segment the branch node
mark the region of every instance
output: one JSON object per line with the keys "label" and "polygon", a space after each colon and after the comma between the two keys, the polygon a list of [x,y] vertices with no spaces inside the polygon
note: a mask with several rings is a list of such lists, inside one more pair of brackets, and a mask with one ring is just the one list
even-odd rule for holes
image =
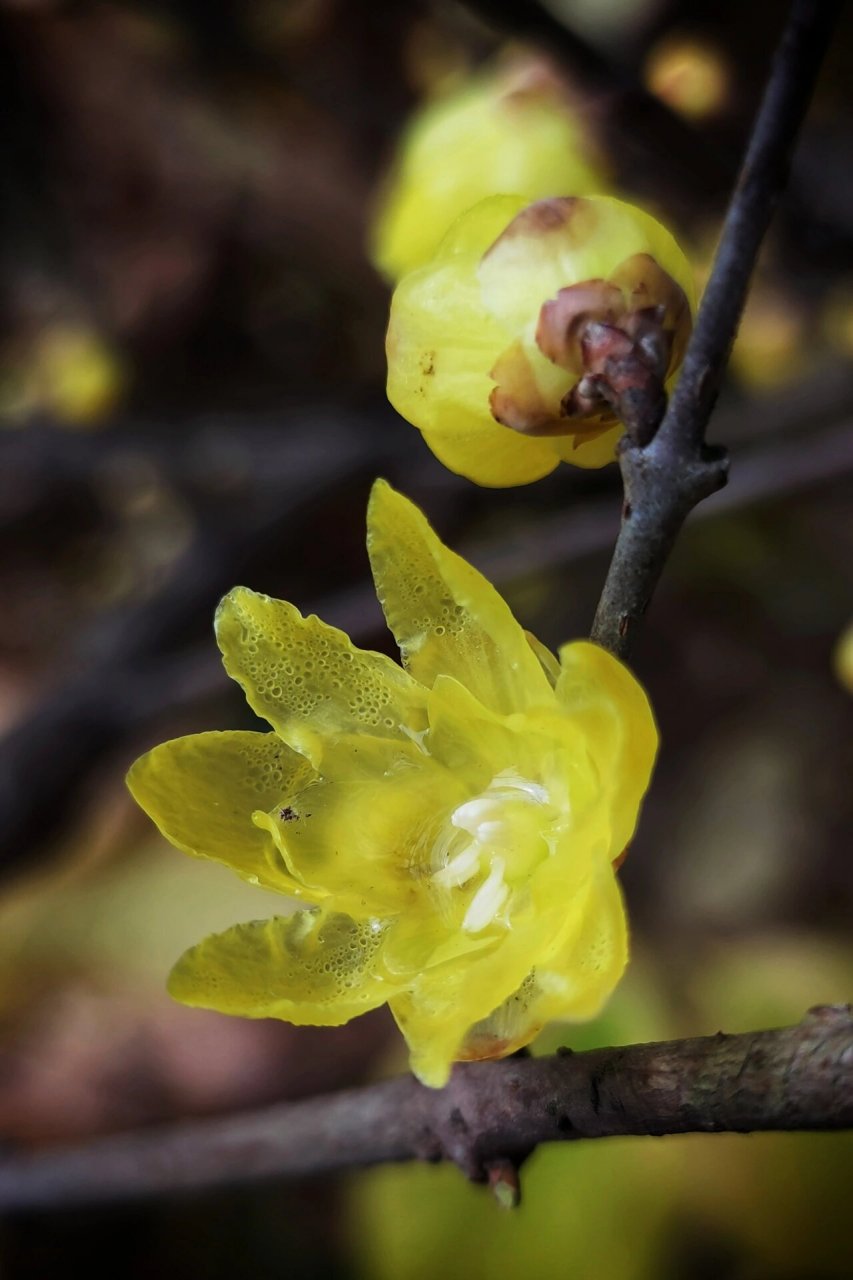
{"label": "branch node", "polygon": [[647,607],[684,520],[694,506],[726,484],[728,464],[724,451],[704,444],[705,433],[738,323],[757,254],[785,180],[793,143],[807,107],[840,4],[838,0],[794,0],[728,211],[715,260],[677,383],[657,431],[638,430],[637,417],[655,411],[648,386],[624,360],[633,352],[604,344],[605,326],[592,330],[592,347],[606,352],[605,364],[617,375],[618,401],[624,400],[631,416],[619,452],[625,495],[625,516],[592,628],[592,639],[620,657],[628,657],[634,626]]}

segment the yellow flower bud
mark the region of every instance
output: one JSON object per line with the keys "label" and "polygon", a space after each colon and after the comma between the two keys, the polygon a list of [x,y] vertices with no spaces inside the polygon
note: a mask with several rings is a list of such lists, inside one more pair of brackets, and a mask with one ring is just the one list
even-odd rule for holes
{"label": "yellow flower bud", "polygon": [[528,205],[522,196],[494,196],[457,219],[432,261],[400,282],[393,296],[387,339],[388,396],[395,409],[421,430],[432,451],[451,469],[483,485],[506,486],[528,483],[550,473],[562,459],[583,467],[599,467],[614,459],[620,431],[618,415],[633,403],[660,402],[682,359],[692,322],[694,293],[691,267],[670,233],[647,213],[609,196],[548,198]]}
{"label": "yellow flower bud", "polygon": [[470,80],[464,88],[424,107],[414,118],[402,140],[395,166],[386,185],[373,230],[372,256],[379,269],[393,281],[431,258],[451,223],[468,208],[494,193],[519,193],[531,199],[568,189],[578,194],[606,189],[607,179],[592,159],[561,82],[541,61],[525,60],[490,70]]}
{"label": "yellow flower bud", "polygon": [[248,881],[302,900],[308,909],[231,929],[203,941],[180,958],[170,978],[170,992],[185,1003],[243,1016],[281,1018],[297,1024],[336,1025],[387,1001],[408,1043],[414,1072],[428,1085],[443,1086],[454,1060],[503,1056],[529,1042],[550,1019],[585,1020],[597,1014],[621,977],[627,958],[627,926],[615,870],[633,833],[658,741],[649,703],[630,671],[605,651],[583,640],[562,647],[558,658],[522,629],[496,591],[476,570],[442,544],[415,506],[378,481],[368,512],[368,548],[380,600],[405,662],[355,648],[346,635],[280,601],[238,587],[221,603],[216,632],[227,668],[274,732],[204,733],[159,745],[132,766],[129,788],[169,840],[187,853],[225,863]]}
{"label": "yellow flower bud", "polygon": [[115,352],[92,330],[57,325],[44,333],[37,349],[35,372],[44,405],[62,422],[75,426],[90,426],[102,419],[114,408],[126,386],[125,370]]}

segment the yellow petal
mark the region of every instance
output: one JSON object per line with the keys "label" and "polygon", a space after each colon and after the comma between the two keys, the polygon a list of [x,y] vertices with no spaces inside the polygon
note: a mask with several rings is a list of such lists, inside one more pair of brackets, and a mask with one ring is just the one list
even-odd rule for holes
{"label": "yellow petal", "polygon": [[405,664],[420,683],[430,688],[440,672],[458,678],[487,708],[506,713],[553,700],[552,690],[517,621],[499,594],[478,571],[441,543],[421,512],[382,480],[374,484],[368,512],[368,547],[377,591],[389,625],[399,643]]}
{"label": "yellow petal", "polygon": [[535,310],[567,283],[591,280],[606,280],[628,259],[636,255],[649,255],[677,282],[695,311],[695,284],[691,266],[671,233],[646,211],[610,196],[597,196],[569,201],[569,217],[552,217],[546,203],[529,211],[491,246],[478,267],[483,299],[493,315],[514,332],[524,332],[532,318],[531,302],[535,299]]}
{"label": "yellow petal", "polygon": [[531,966],[530,938],[509,934],[497,945],[415,974],[408,989],[390,996],[389,1006],[409,1047],[411,1069],[422,1082],[431,1087],[443,1087],[447,1082],[453,1062],[457,1060],[468,1030],[488,1015],[518,988]]}
{"label": "yellow petal", "polygon": [[567,414],[566,397],[577,384],[583,362],[580,348],[560,357],[550,341],[540,345],[542,317],[568,289],[613,278],[611,290],[621,306],[643,307],[652,285],[633,276],[639,261],[666,283],[673,300],[665,315],[665,327],[672,335],[671,372],[680,364],[694,296],[692,268],[668,231],[643,211],[608,197],[575,195],[525,203],[521,197],[495,197],[466,211],[454,224],[431,262],[400,280],[392,299],[387,341],[388,397],[400,414],[422,431],[427,444],[447,466],[480,484],[495,486],[526,484],[553,470],[560,458],[577,466],[597,468],[615,460],[620,431],[608,410],[592,418]]}
{"label": "yellow petal", "polygon": [[[506,329],[485,312],[473,268],[463,254],[458,261],[449,247],[445,256],[430,267],[403,278],[392,298],[386,342],[388,362],[387,396],[401,415],[423,430],[441,434],[481,419],[493,385],[489,373],[497,355],[509,341]],[[449,406],[452,410],[452,422],[446,421]]]}
{"label": "yellow petal", "polygon": [[431,755],[445,767],[465,777],[474,793],[484,789],[495,775],[512,766],[523,776],[529,761],[531,744],[509,727],[505,717],[485,707],[459,680],[441,673],[436,679],[428,699],[429,731],[426,741]]}
{"label": "yellow petal", "polygon": [[[413,1070],[425,1083],[439,1088],[446,1081],[452,1062],[460,1058],[502,1057],[534,1038],[559,995],[559,1017],[592,1016],[615,985],[625,965],[624,916],[612,868],[606,858],[610,834],[606,809],[589,803],[589,796],[581,798],[578,818],[561,836],[552,854],[537,866],[528,880],[515,885],[505,910],[508,917],[505,928],[497,924],[478,936],[482,947],[454,950],[450,936],[430,954],[404,935],[402,948],[391,926],[386,957],[394,977],[407,987],[388,1001],[409,1045]],[[580,777],[580,765],[568,784],[573,799],[581,789],[600,795],[600,789]],[[409,975],[400,958],[421,968]],[[540,969],[548,976],[538,983]]]}
{"label": "yellow petal", "polygon": [[559,660],[548,647],[543,644],[533,633],[525,630],[525,637],[539,660],[551,686],[555,687],[560,675],[561,670]]}
{"label": "yellow petal", "polygon": [[[577,930],[586,899],[589,874],[581,868],[565,867],[562,878],[551,873],[547,904],[536,895],[519,894],[520,906],[513,911],[509,928],[481,938],[479,947],[471,946],[453,955],[451,938],[445,944],[446,962],[436,964],[434,955],[422,970],[407,976],[401,966],[391,971],[406,988],[389,998],[389,1006],[409,1046],[412,1070],[429,1087],[442,1087],[447,1081],[452,1063],[462,1057],[471,1029],[483,1022],[519,989],[542,954],[551,953],[571,928]],[[501,1048],[491,1040],[489,1056],[503,1056],[519,1044]],[[388,944],[395,955],[399,949],[391,929]]]}
{"label": "yellow petal", "polygon": [[558,438],[549,439],[524,436],[486,417],[482,413],[466,415],[455,412],[444,420],[446,426],[423,430],[424,439],[435,456],[450,470],[484,487],[512,487],[532,483],[551,473],[559,464],[561,454],[557,448]]}
{"label": "yellow petal", "polygon": [[398,769],[366,779],[321,781],[307,789],[284,817],[280,808],[256,817],[271,833],[296,879],[330,895],[330,904],[359,918],[413,911],[428,912],[422,868],[427,866],[438,833],[455,806],[468,796],[461,781],[422,755],[422,766],[416,767],[404,756]]}
{"label": "yellow petal", "polygon": [[173,968],[169,981],[170,995],[185,1004],[249,1018],[279,1018],[298,1025],[338,1025],[385,1002],[389,991],[388,984],[375,973],[386,926],[379,920],[356,922],[345,915],[308,911],[240,925],[210,937],[185,953]]}
{"label": "yellow petal", "polygon": [[560,653],[562,672],[556,688],[557,699],[574,723],[584,730],[587,748],[598,769],[612,828],[611,857],[618,858],[629,843],[636,824],[640,803],[648,785],[658,746],[658,734],[650,704],[644,690],[626,666],[598,646],[588,642],[578,641],[562,647]]}
{"label": "yellow petal", "polygon": [[617,425],[601,432],[580,433],[552,438],[551,442],[559,458],[576,466],[589,469],[598,469],[614,461],[617,456],[617,447],[623,432],[622,424]]}
{"label": "yellow petal", "polygon": [[382,956],[383,967],[394,981],[402,984],[419,971],[445,965],[449,962],[459,962],[475,952],[496,948],[500,940],[486,932],[476,935],[467,932],[450,923],[440,914],[434,911],[430,913],[411,912],[390,921]]}
{"label": "yellow petal", "polygon": [[311,615],[305,619],[293,605],[238,587],[222,600],[217,613],[216,632],[227,672],[242,685],[252,709],[269,721],[284,740],[307,757],[318,770],[323,762],[323,737],[340,733],[361,733],[405,740],[408,734],[425,728],[424,691],[386,655],[357,649],[346,634]]}
{"label": "yellow petal", "polygon": [[248,881],[285,893],[300,894],[302,889],[287,873],[272,838],[252,823],[253,811],[282,805],[316,775],[310,764],[273,734],[237,731],[200,733],[161,744],[135,762],[128,775],[128,785],[132,795],[169,841],[186,853],[224,863]]}
{"label": "yellow petal", "polygon": [[455,217],[495,192],[519,192],[530,198],[567,190],[577,194],[605,189],[606,179],[588,156],[589,129],[583,128],[559,89],[542,74],[541,64],[520,63],[491,68],[465,82],[459,90],[420,106],[401,140],[394,172],[387,184],[373,234],[373,255],[381,271],[395,279],[432,257],[445,230]]}
{"label": "yellow petal", "polygon": [[609,866],[600,864],[582,896],[577,897],[570,924],[562,936],[554,933],[552,946],[543,947],[518,990],[488,1017],[471,1029],[461,1052],[468,1059],[502,1057],[527,1044],[552,1020],[579,1021],[597,1016],[622,977],[628,960],[628,935],[624,906],[616,875]]}
{"label": "yellow petal", "polygon": [[625,909],[617,876],[609,866],[599,869],[584,910],[580,932],[552,957],[542,955],[537,965],[536,980],[540,995],[530,1009],[541,1026],[553,1019],[581,1020],[596,1017],[624,974],[628,958],[628,933]]}

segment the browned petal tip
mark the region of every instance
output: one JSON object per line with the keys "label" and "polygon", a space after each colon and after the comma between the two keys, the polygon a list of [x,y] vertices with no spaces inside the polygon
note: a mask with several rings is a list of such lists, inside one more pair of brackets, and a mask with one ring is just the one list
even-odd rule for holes
{"label": "browned petal tip", "polygon": [[490,394],[489,405],[492,415],[500,424],[526,435],[552,435],[564,432],[565,427],[552,407],[548,405],[542,395],[521,342],[517,340],[501,354],[489,375],[497,384]]}
{"label": "browned petal tip", "polygon": [[558,231],[571,230],[573,239],[580,240],[585,237],[590,219],[595,219],[596,213],[590,202],[582,197],[550,197],[533,202],[519,212],[484,254],[484,260],[508,242],[518,238],[538,238]]}

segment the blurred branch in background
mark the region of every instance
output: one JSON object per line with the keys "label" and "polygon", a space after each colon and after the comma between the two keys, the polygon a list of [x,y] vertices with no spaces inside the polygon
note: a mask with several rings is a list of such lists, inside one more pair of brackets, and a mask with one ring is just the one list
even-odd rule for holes
{"label": "blurred branch in background", "polygon": [[[250,889],[189,869],[132,815],[120,778],[133,755],[165,736],[243,720],[209,634],[215,600],[238,579],[292,600],[377,648],[385,635],[363,554],[363,506],[370,478],[382,472],[427,508],[440,531],[523,606],[519,614],[550,643],[584,632],[620,522],[616,471],[562,474],[531,489],[483,494],[434,465],[380,403],[385,292],[367,268],[361,242],[383,153],[415,96],[434,97],[494,54],[500,33],[532,39],[565,68],[577,113],[620,183],[692,231],[691,255],[705,263],[784,6],[666,0],[473,3],[491,30],[451,0],[243,0],[64,4],[0,0],[5,218],[2,319],[14,373],[36,324],[81,316],[119,360],[119,395],[101,416],[67,417],[49,400],[0,431],[0,720],[12,729],[0,748],[2,1129],[8,1161],[0,1173],[0,1206],[57,1206],[91,1200],[339,1167],[327,1119],[375,1092],[315,1097],[371,1077],[394,1029],[372,1013],[341,1032],[222,1018],[169,1003],[162,979],[191,930],[265,912]],[[851,541],[845,510],[853,479],[853,252],[848,101],[853,42],[837,39],[744,320],[714,434],[732,445],[733,479],[691,515],[650,618],[638,665],[651,690],[665,746],[624,881],[634,921],[633,965],[602,1020],[550,1034],[547,1053],[568,1033],[576,1049],[791,1024],[810,1003],[850,997],[849,699],[832,673],[831,649],[849,620]],[[850,1275],[845,1135],[553,1144],[525,1169],[526,1211],[499,1227],[491,1204],[450,1170],[391,1166],[356,1179],[358,1193],[412,1177],[412,1200],[353,1210],[376,1276],[408,1280],[443,1274],[541,1278],[589,1267],[623,1277]],[[127,1208],[122,1212],[22,1214],[4,1223],[2,1270],[17,1280],[15,1243],[38,1261],[20,1276],[96,1272],[107,1255],[146,1275],[280,1276],[283,1256],[294,1280],[353,1274],[339,1256],[340,1182]],[[716,54],[729,79],[720,114],[689,122],[646,91],[649,56],[685,30]],[[594,1125],[591,1060],[580,1054],[538,1066],[520,1060],[462,1070],[491,1083],[551,1072],[573,1083],[575,1112],[533,1107],[544,1136],[562,1138],[561,1118]],[[761,1038],[670,1058],[699,1070],[730,1052],[768,1115]],[[605,1086],[647,1089],[655,1047],[600,1052]],[[833,1053],[850,1038],[840,1014],[836,1033],[818,1019],[814,1039]],[[59,364],[86,383],[86,345],[72,342]],[[510,1195],[513,1164],[499,1159],[484,1171]],[[379,1094],[408,1104],[418,1087],[394,1079]],[[395,1113],[370,1126],[365,1145],[394,1135]],[[663,1159],[673,1170],[664,1186],[648,1173]],[[214,1112],[224,1119],[185,1127],[186,1117]],[[258,1108],[310,1095],[296,1110]],[[768,1042],[786,1054],[801,1031]],[[443,1135],[460,1138],[451,1103]],[[629,1199],[631,1166],[643,1196]],[[811,1054],[804,1085],[821,1073]],[[595,9],[598,34],[580,21]]]}
{"label": "blurred branch in background", "polygon": [[737,156],[713,145],[697,150],[695,130],[645,87],[630,66],[618,66],[537,0],[465,0],[466,6],[491,25],[519,39],[539,46],[562,63],[573,79],[590,95],[589,109],[618,155],[622,155],[638,190],[659,198],[664,191],[681,217],[692,218],[703,205],[706,212],[721,208],[736,171]]}
{"label": "blurred branch in background", "polygon": [[506,1200],[515,1201],[517,1186],[505,1179],[507,1161],[515,1170],[540,1143],[631,1135],[839,1129],[853,1125],[853,1013],[850,1006],[813,1008],[798,1026],[785,1029],[562,1054],[546,1058],[513,1058],[498,1062],[458,1064],[445,1090],[430,1090],[409,1076],[254,1113],[102,1139],[71,1150],[9,1158],[0,1164],[0,1211],[102,1202],[228,1185],[264,1178],[303,1176],[404,1160],[453,1160],[472,1181],[489,1181]]}
{"label": "blurred branch in background", "polygon": [[[238,515],[231,524],[218,513],[200,521],[189,548],[158,592],[138,605],[98,619],[74,644],[70,673],[50,690],[0,743],[0,872],[25,867],[67,819],[76,794],[101,761],[145,734],[169,716],[182,715],[225,690],[228,683],[213,644],[181,645],[188,634],[206,635],[216,601],[242,574],[254,575],[258,561],[275,544],[286,557],[292,528],[304,521],[306,508],[322,494],[324,507],[334,500],[335,474],[329,475],[330,457],[341,482],[397,466],[406,442],[379,413],[363,416],[306,407],[298,422],[271,437],[265,430],[252,435],[251,420],[240,422],[238,454],[244,483]],[[853,472],[853,422],[847,418],[853,375],[841,365],[754,405],[731,408],[714,419],[719,434],[734,442],[738,464],[729,487],[697,510],[696,519],[706,519],[810,488]],[[222,447],[234,464],[234,428],[208,420],[185,431],[179,447],[150,439],[143,428],[128,424],[121,433],[76,438],[48,428],[0,440],[4,498],[0,505],[0,525],[29,518],[52,498],[55,484],[86,487],[100,466],[143,457],[164,468],[171,482],[190,495],[203,477],[202,458],[215,468]],[[508,538],[483,541],[462,551],[503,587],[525,576],[531,567],[559,570],[610,547],[619,525],[613,494],[578,504],[572,510],[519,521]],[[362,645],[381,633],[373,587],[366,581],[316,598],[306,584],[301,605],[348,632]],[[431,477],[434,493],[449,501],[463,484],[438,466]],[[73,750],[57,750],[57,743],[73,743]]]}

